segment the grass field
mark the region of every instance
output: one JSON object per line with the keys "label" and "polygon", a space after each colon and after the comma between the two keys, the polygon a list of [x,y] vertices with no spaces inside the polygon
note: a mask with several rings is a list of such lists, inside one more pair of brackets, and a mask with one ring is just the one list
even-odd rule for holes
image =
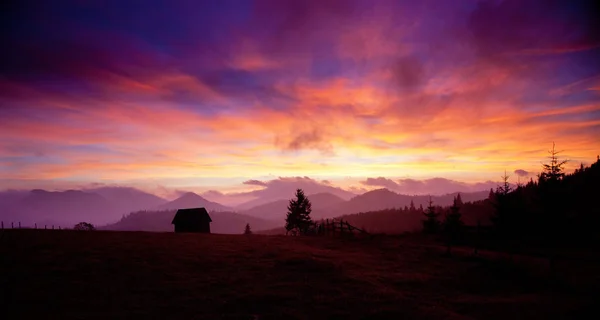
{"label": "grass field", "polygon": [[346,239],[319,237],[249,236],[97,231],[93,232],[29,230],[1,230],[0,257],[1,319],[66,318],[133,318],[268,319],[506,319],[593,318],[599,296],[592,286],[577,286],[550,280],[546,272],[503,262],[461,255],[445,256],[442,249],[410,238],[376,237],[372,239]]}

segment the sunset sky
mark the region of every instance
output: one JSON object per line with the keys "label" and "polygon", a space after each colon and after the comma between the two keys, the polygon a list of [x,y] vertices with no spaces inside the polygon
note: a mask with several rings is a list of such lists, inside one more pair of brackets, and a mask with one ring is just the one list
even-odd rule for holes
{"label": "sunset sky", "polygon": [[[61,189],[99,184],[135,186],[158,193],[179,190],[236,192],[264,187],[269,183],[299,179],[356,191],[384,187],[410,193],[416,185],[415,193],[451,191],[452,183],[487,190],[506,171],[514,182],[536,176],[553,141],[570,161],[570,168],[595,161],[600,151],[600,32],[592,1],[353,1],[349,0],[247,1],[103,1],[99,0],[59,1],[18,1],[7,7],[1,19],[2,53],[0,60],[0,189],[42,188]],[[436,181],[450,186],[443,190]]]}

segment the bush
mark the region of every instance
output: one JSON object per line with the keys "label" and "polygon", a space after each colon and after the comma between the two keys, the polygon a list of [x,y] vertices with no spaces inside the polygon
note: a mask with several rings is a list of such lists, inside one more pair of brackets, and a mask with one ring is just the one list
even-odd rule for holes
{"label": "bush", "polygon": [[74,226],[74,230],[92,231],[95,230],[95,226],[93,224],[85,222],[80,222]]}

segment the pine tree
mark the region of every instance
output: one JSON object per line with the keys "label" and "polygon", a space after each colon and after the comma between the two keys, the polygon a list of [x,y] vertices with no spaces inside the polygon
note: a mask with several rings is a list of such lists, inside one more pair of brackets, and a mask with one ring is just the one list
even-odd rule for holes
{"label": "pine tree", "polygon": [[247,223],[245,227],[244,234],[247,235],[251,235],[252,233],[249,223]]}
{"label": "pine tree", "polygon": [[305,195],[302,189],[297,189],[296,194],[295,193],[296,198],[289,201],[288,212],[286,218],[286,234],[291,231],[294,234],[306,234],[309,230],[313,223],[310,216],[311,210],[311,203]]}
{"label": "pine tree", "polygon": [[445,219],[443,223],[443,230],[446,238],[447,248],[447,252],[450,253],[451,246],[457,242],[461,234],[464,225],[461,216],[460,209],[462,205],[462,201],[459,194],[458,196],[454,198],[453,204],[445,215]]}
{"label": "pine tree", "polygon": [[502,177],[503,181],[501,185],[498,186],[493,198],[493,205],[495,210],[495,214],[492,218],[492,221],[498,230],[502,233],[507,232],[510,226],[513,222],[510,218],[511,211],[509,204],[509,195],[512,190],[509,183],[509,177],[505,172]]}
{"label": "pine tree", "polygon": [[554,142],[552,149],[548,151],[550,162],[543,165],[543,171],[539,176],[539,198],[541,202],[541,207],[544,214],[544,219],[542,223],[546,225],[543,228],[545,232],[546,241],[558,241],[556,236],[568,223],[569,218],[567,213],[568,209],[568,204],[565,199],[567,192],[564,188],[563,179],[565,175],[564,170],[564,166],[568,160],[558,160],[558,154],[562,151],[556,151]]}
{"label": "pine tree", "polygon": [[463,203],[460,193],[458,193],[454,200],[454,204],[458,206],[459,207],[460,207],[464,204]]}
{"label": "pine tree", "polygon": [[540,176],[540,182],[555,182],[563,179],[565,174],[564,171],[564,165],[569,161],[565,160],[559,161],[557,155],[562,151],[555,151],[555,144],[553,143],[553,148],[547,152],[551,155],[548,158],[550,159],[550,163],[546,164],[543,164],[543,171]]}
{"label": "pine tree", "polygon": [[412,212],[416,211],[416,208],[415,208],[413,200],[411,199],[409,210]]}
{"label": "pine tree", "polygon": [[438,217],[439,214],[436,211],[430,196],[429,201],[429,205],[426,212],[424,212],[426,219],[422,221],[423,227],[423,231],[426,233],[435,233],[438,231],[440,224]]}

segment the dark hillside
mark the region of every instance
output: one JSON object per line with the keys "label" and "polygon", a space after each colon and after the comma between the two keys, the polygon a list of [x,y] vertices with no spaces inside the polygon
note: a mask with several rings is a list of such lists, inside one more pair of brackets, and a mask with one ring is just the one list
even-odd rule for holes
{"label": "dark hillside", "polygon": [[[199,318],[206,319],[554,319],[594,318],[598,315],[596,291],[570,285],[550,286],[543,266],[521,267],[458,256],[446,257],[426,241],[384,237],[367,240],[347,240],[323,237],[294,237],[123,232],[96,231],[92,232],[78,231],[8,230],[1,234],[0,259],[0,307],[4,319],[158,318],[181,319]],[[578,268],[580,274],[594,275],[594,266],[588,264],[586,268]]]}

